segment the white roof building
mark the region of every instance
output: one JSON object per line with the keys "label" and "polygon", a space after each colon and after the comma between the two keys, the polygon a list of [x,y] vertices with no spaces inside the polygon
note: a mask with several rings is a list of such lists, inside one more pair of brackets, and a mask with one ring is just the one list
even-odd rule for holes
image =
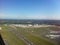
{"label": "white roof building", "polygon": [[46,35],[45,36],[51,39],[59,38],[60,36],[60,30],[53,30],[55,31],[50,31],[50,33]]}

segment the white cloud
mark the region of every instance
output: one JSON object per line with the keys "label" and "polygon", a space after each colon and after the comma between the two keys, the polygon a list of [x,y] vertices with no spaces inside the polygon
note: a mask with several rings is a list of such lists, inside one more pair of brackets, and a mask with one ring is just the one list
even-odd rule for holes
{"label": "white cloud", "polygon": [[44,15],[40,14],[39,16],[39,14],[31,15],[25,15],[27,16],[21,15],[16,14],[18,15],[9,15],[2,13],[0,13],[0,19],[8,18],[6,19],[10,18],[11,19],[51,19],[52,21],[52,19],[56,20],[60,20],[60,15],[58,14],[54,14],[50,16],[51,15]]}
{"label": "white cloud", "polygon": [[47,16],[39,15],[30,15],[32,16],[27,16],[28,19],[45,19],[46,17]]}
{"label": "white cloud", "polygon": [[51,18],[51,19],[60,20],[60,15],[53,15]]}

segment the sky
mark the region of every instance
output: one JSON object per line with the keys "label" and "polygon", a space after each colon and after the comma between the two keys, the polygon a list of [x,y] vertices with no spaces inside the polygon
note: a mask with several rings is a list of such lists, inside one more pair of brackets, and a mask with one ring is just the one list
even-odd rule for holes
{"label": "sky", "polygon": [[60,0],[0,0],[0,19],[49,19],[60,20]]}

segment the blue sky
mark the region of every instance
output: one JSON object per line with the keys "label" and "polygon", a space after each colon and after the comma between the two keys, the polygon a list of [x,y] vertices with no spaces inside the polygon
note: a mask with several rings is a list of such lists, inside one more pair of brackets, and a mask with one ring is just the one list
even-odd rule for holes
{"label": "blue sky", "polygon": [[60,20],[60,0],[0,0],[0,19],[56,19]]}

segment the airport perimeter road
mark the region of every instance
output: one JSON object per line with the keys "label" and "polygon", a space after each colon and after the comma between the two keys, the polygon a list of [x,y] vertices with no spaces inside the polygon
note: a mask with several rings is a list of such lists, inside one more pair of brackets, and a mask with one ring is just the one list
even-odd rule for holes
{"label": "airport perimeter road", "polygon": [[27,45],[34,45],[34,44],[21,34],[18,32],[17,31],[16,26],[14,29],[12,26],[8,26],[8,30],[13,33],[19,38],[23,40]]}

